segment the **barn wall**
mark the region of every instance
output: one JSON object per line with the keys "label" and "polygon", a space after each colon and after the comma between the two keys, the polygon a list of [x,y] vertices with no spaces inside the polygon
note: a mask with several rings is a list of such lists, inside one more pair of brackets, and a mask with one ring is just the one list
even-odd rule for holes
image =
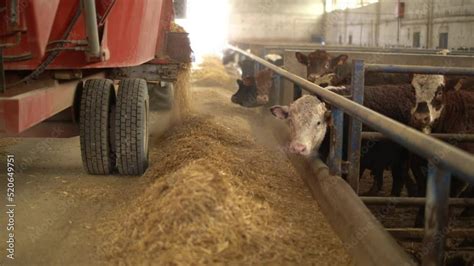
{"label": "barn wall", "polygon": [[399,20],[395,14],[398,0],[381,0],[377,3],[354,9],[338,10],[323,15],[324,6],[322,0],[230,0],[231,11],[230,16],[229,41],[257,41],[272,42],[279,41],[302,42],[310,42],[314,36],[324,35],[327,44],[334,44],[349,45],[352,37],[352,45],[359,46],[390,47],[414,47],[414,33],[419,32],[420,36],[420,48],[439,48],[439,33],[448,32],[448,49],[469,48],[474,48],[474,0],[402,0],[405,4],[405,16]]}
{"label": "barn wall", "polygon": [[[388,47],[392,46],[413,47],[414,32],[420,32],[420,46],[427,48],[437,48],[439,44],[439,34],[448,31],[448,49],[474,47],[474,4],[474,0],[414,0],[404,1],[406,6],[405,17],[398,20],[395,15],[397,0],[382,0],[378,3],[369,5],[361,8],[332,12],[327,15],[325,34],[328,44],[339,44],[347,45],[352,35],[352,45]],[[431,31],[432,38],[428,38]],[[432,16],[428,15],[431,9]]]}
{"label": "barn wall", "polygon": [[229,40],[234,41],[310,41],[312,35],[322,31],[318,27],[318,17],[322,14],[323,10],[322,0],[254,0],[250,1],[234,0],[230,0],[231,11],[229,21],[230,26],[229,31]]}

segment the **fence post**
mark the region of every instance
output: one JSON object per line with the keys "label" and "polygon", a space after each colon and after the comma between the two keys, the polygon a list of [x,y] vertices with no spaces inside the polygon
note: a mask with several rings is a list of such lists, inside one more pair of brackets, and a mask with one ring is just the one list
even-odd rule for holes
{"label": "fence post", "polygon": [[296,100],[302,96],[302,90],[300,86],[296,84],[294,84],[294,89],[293,100]]}
{"label": "fence post", "polygon": [[260,71],[261,67],[261,65],[257,62],[254,61],[254,75],[252,76],[256,77],[258,72]]}
{"label": "fence post", "polygon": [[[349,134],[348,154],[349,168],[348,181],[351,186],[358,195],[359,189],[360,161],[361,153],[361,143],[362,123],[359,121],[351,117],[349,121]],[[352,100],[359,104],[363,104],[364,98],[364,86],[365,82],[364,77],[365,72],[364,67],[364,60],[353,60],[351,85],[352,91]]]}
{"label": "fence post", "polygon": [[444,258],[446,241],[446,237],[448,232],[449,208],[449,199],[451,174],[443,169],[440,169],[430,163],[429,162],[425,211],[425,235],[423,241],[423,248],[422,253],[423,257],[422,266],[437,266],[444,265]]}
{"label": "fence post", "polygon": [[271,99],[271,101],[273,105],[277,105],[281,104],[281,95],[282,87],[281,76],[277,74],[275,74],[273,85],[273,90],[272,88],[273,94],[272,92],[273,99]]}
{"label": "fence post", "polygon": [[341,176],[341,164],[342,160],[343,140],[343,124],[344,114],[342,110],[333,106],[331,111],[332,115],[332,125],[330,135],[330,141],[329,164],[329,169],[331,175]]}

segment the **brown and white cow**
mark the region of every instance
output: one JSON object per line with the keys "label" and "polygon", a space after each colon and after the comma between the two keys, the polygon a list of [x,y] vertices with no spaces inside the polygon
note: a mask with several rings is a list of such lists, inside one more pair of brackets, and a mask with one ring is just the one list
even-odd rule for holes
{"label": "brown and white cow", "polygon": [[238,91],[232,96],[231,101],[245,107],[253,107],[260,106],[264,105],[268,103],[271,91],[273,87],[273,72],[269,69],[265,69],[258,72],[255,77],[246,77],[241,80],[237,80],[238,87]]}
{"label": "brown and white cow", "polygon": [[[324,50],[317,50],[306,55],[296,51],[295,55],[299,63],[305,65],[307,70],[307,79],[312,82],[323,87],[330,86],[337,86],[351,84],[352,68],[349,62],[349,56],[345,54],[337,55],[338,56],[331,55]],[[403,84],[410,84],[410,75],[406,74],[384,73],[377,73],[367,72],[365,75],[365,85],[370,85]]]}
{"label": "brown and white cow", "polygon": [[336,77],[336,67],[341,66],[347,64],[348,55],[340,55],[336,57],[331,56],[324,50],[317,50],[307,55],[299,52],[295,53],[298,62],[306,66],[307,70],[307,79],[319,85],[340,85],[341,82],[337,81],[338,77]]}
{"label": "brown and white cow", "polygon": [[325,137],[330,116],[330,112],[323,101],[322,103],[316,96],[305,95],[292,103],[288,106],[281,106],[279,105],[271,107],[270,110],[275,117],[287,121],[290,131],[290,142],[288,146],[290,152],[293,153],[305,156],[310,156],[314,153],[316,153]]}
{"label": "brown and white cow", "polygon": [[255,78],[257,91],[257,103],[263,105],[269,102],[270,93],[273,87],[273,71],[270,69],[265,69],[258,72]]}
{"label": "brown and white cow", "polygon": [[412,117],[411,122],[412,126],[428,134],[430,133],[434,122],[439,118],[443,109],[442,101],[443,99],[443,94],[445,90],[445,79],[443,75],[427,75],[415,74],[411,83],[415,91],[416,99],[416,103],[411,112]]}
{"label": "brown and white cow", "polygon": [[[473,113],[474,103],[472,99],[474,92],[463,78],[459,79],[455,83],[451,82],[454,79],[440,75],[429,75],[415,74],[411,83],[415,91],[416,99],[416,103],[411,112],[411,126],[422,131],[427,134],[432,132],[437,133],[459,133],[459,131],[466,133],[471,133],[474,129],[474,115]],[[448,123],[454,123],[458,126],[451,125],[447,126]]]}
{"label": "brown and white cow", "polygon": [[[445,78],[440,75],[414,75],[412,84],[415,89],[416,97],[416,106],[412,109],[411,116],[411,125],[427,134],[432,133],[474,134],[474,92],[466,88],[461,90],[451,87],[445,87]],[[423,197],[426,192],[426,174],[427,164],[426,160],[416,155],[412,154],[410,162],[412,171],[417,182],[418,192],[418,197]],[[453,177],[451,187],[451,197],[460,196],[466,184],[458,179]],[[474,154],[474,143],[459,142],[455,138],[449,143],[469,153]],[[424,208],[421,208],[418,213],[415,226],[423,226]]]}

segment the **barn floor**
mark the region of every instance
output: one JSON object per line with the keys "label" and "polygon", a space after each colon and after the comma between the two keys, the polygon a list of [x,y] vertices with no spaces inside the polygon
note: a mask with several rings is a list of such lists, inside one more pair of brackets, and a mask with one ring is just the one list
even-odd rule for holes
{"label": "barn floor", "polygon": [[[2,139],[1,154],[15,154],[18,167],[16,183],[16,254],[15,265],[73,265],[122,264],[147,265],[153,263],[182,264],[196,263],[285,264],[347,265],[352,263],[343,246],[327,222],[302,181],[291,166],[268,126],[273,122],[259,115],[262,110],[241,108],[230,103],[231,90],[221,88],[193,87],[192,92],[193,114],[167,132],[170,121],[170,113],[154,113],[150,170],[143,177],[91,176],[84,174],[81,163],[78,138],[60,140]],[[5,248],[5,241],[1,240],[0,246],[3,255]],[[2,254],[0,265],[9,263]],[[6,220],[1,218],[0,228],[5,228]],[[5,187],[5,179],[1,178],[0,189]],[[0,211],[5,211],[2,203]]]}

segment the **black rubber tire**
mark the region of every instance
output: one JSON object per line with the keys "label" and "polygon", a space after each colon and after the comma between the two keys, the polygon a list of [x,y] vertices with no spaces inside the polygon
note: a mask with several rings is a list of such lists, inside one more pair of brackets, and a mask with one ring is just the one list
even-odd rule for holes
{"label": "black rubber tire", "polygon": [[125,79],[120,82],[115,115],[116,116],[115,125],[115,148],[117,160],[117,167],[120,174],[125,175],[141,175],[147,170],[149,157],[148,146],[149,133],[148,129],[149,99],[146,81],[142,79]]}
{"label": "black rubber tire", "polygon": [[83,86],[80,104],[80,116],[79,120],[80,128],[80,136],[81,152],[84,168],[89,174],[98,175],[106,175],[111,174],[114,169],[115,163],[115,157],[112,151],[113,145],[111,138],[111,131],[110,124],[113,110],[115,103],[115,93],[112,81],[107,79],[92,79],[86,81]]}
{"label": "black rubber tire", "polygon": [[161,84],[156,84],[152,86],[149,86],[150,104],[151,111],[152,110],[156,111],[167,110],[171,110],[173,106],[174,98],[174,87],[173,83],[169,82],[166,82],[164,86],[159,85]]}

